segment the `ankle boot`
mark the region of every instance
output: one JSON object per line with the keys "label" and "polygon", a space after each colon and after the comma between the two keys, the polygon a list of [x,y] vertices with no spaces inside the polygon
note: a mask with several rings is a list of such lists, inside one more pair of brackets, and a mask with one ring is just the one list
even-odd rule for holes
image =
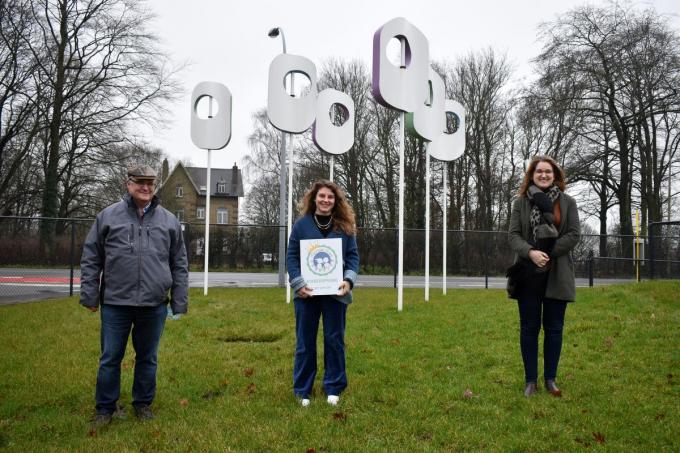
{"label": "ankle boot", "polygon": [[562,396],[562,392],[557,386],[554,379],[549,379],[545,381],[545,387],[548,392],[552,395],[556,397],[560,397]]}
{"label": "ankle boot", "polygon": [[535,382],[531,382],[527,383],[524,391],[524,395],[525,397],[529,397],[533,395],[537,390],[537,386]]}

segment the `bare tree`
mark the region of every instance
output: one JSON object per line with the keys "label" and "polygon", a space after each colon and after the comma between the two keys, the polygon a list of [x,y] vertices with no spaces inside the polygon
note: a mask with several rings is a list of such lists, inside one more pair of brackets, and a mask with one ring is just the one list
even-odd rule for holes
{"label": "bare tree", "polygon": [[39,95],[40,87],[34,83],[33,78],[37,63],[25,41],[26,36],[30,36],[34,32],[35,26],[31,21],[29,1],[0,1],[0,213],[7,214],[15,213],[18,206],[26,205],[26,195],[31,195],[33,185],[25,185],[31,178],[30,172],[31,166],[26,164],[35,138],[42,127],[38,117],[39,113],[36,99]]}
{"label": "bare tree", "polygon": [[[69,209],[60,205],[60,197],[64,196],[64,179],[74,175],[74,161],[82,157],[104,136],[109,143],[123,143],[132,132],[134,121],[152,123],[163,114],[164,102],[172,99],[177,92],[174,80],[174,71],[167,68],[167,57],[158,50],[156,37],[145,29],[152,16],[144,8],[144,1],[110,0],[85,1],[81,0],[37,0],[30,3],[32,21],[36,24],[37,32],[23,38],[37,64],[37,81],[44,89],[46,125],[47,126],[41,213],[45,217],[53,217]],[[56,226],[53,222],[43,222],[41,233],[43,244],[48,244]],[[67,190],[63,205],[68,205],[72,194]]]}

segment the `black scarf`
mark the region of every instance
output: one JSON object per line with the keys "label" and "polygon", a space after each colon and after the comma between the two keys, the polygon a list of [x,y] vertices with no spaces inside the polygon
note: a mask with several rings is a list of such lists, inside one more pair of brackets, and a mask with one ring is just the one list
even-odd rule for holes
{"label": "black scarf", "polygon": [[[532,232],[532,236],[535,244],[537,243],[536,232],[538,227],[542,222],[542,213],[536,204],[532,203],[532,208],[530,214],[530,227]],[[548,197],[553,204],[559,197],[561,193],[560,189],[553,184],[548,190],[544,192]],[[530,200],[532,199],[531,194],[528,190],[527,195]]]}

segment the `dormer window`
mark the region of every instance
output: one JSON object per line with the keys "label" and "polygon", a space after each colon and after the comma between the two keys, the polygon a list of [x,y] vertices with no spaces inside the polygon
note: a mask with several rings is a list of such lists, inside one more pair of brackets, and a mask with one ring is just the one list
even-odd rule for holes
{"label": "dormer window", "polygon": [[217,193],[223,194],[226,193],[226,182],[221,182],[217,183]]}

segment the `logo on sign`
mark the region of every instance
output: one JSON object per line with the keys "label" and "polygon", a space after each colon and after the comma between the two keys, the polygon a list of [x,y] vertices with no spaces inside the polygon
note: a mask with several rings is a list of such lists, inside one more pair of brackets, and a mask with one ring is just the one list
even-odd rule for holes
{"label": "logo on sign", "polygon": [[333,249],[326,246],[317,244],[310,247],[310,252],[309,252],[306,265],[313,274],[320,276],[326,276],[332,273],[335,269],[337,265],[337,257],[335,252]]}

